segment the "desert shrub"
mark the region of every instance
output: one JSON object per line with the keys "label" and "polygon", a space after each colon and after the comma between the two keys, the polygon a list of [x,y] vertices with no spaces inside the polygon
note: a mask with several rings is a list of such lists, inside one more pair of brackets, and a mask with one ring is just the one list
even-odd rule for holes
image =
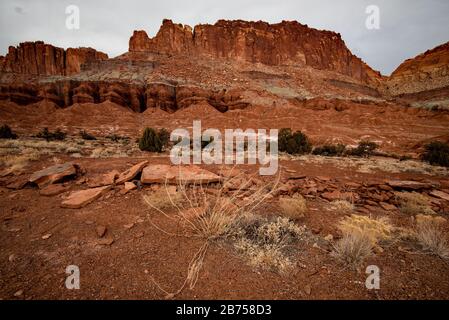
{"label": "desert shrub", "polygon": [[331,202],[331,204],[332,208],[338,212],[350,212],[354,210],[354,204],[346,200],[335,200]]}
{"label": "desert shrub", "polygon": [[362,157],[367,157],[371,156],[378,147],[378,146],[375,142],[367,141],[361,141],[356,148],[354,148],[348,151],[349,156],[350,155]]}
{"label": "desert shrub", "polygon": [[48,128],[44,128],[43,130],[39,132],[36,136],[39,138],[42,138],[46,140],[47,141],[54,141],[56,140],[61,141],[65,139],[66,137],[66,133],[61,131],[59,128],[54,132],[49,131]]}
{"label": "desert shrub", "polygon": [[444,259],[449,259],[449,244],[446,237],[446,233],[441,226],[447,221],[443,218],[438,216],[417,215],[416,220],[416,237],[419,242],[422,246],[425,251],[428,251]]}
{"label": "desert shrub", "polygon": [[165,148],[169,145],[170,139],[170,134],[168,130],[164,128],[162,128],[158,131],[158,135],[160,140],[162,144],[162,147]]}
{"label": "desert shrub", "polygon": [[290,198],[287,197],[283,197],[279,199],[279,205],[281,209],[283,216],[294,220],[299,218],[303,218],[306,211],[307,210],[306,201],[301,195],[297,194],[294,195],[294,196]]}
{"label": "desert shrub", "polygon": [[[113,133],[114,134],[107,135],[106,138],[114,142],[121,142],[121,141],[125,142],[129,142],[130,138],[126,136],[121,136],[117,134]],[[139,138],[136,141],[138,144]]]}
{"label": "desert shrub", "polygon": [[81,138],[84,140],[97,140],[96,137],[91,134],[90,134],[84,130],[81,130],[80,133]]}
{"label": "desert shrub", "polygon": [[153,208],[156,208],[161,210],[165,209],[174,208],[177,206],[180,206],[183,200],[183,197],[181,193],[176,191],[176,187],[173,188],[173,186],[165,188],[163,185],[161,188],[153,192],[149,193],[144,197],[146,202],[151,204]]}
{"label": "desert shrub", "polygon": [[422,214],[420,213],[427,214],[436,214],[430,207],[430,200],[425,196],[416,192],[396,192],[396,198],[399,203],[400,208],[401,212],[406,214],[413,215]]}
{"label": "desert shrub", "polygon": [[234,246],[238,252],[246,257],[250,265],[257,268],[267,269],[273,271],[286,272],[292,268],[294,264],[288,256],[288,249],[291,245],[305,237],[306,233],[305,227],[298,226],[288,219],[279,217],[273,220],[250,214],[242,217],[236,221],[235,226],[236,236]]}
{"label": "desert shrub", "polygon": [[380,242],[384,242],[390,240],[394,229],[387,219],[382,217],[380,218],[370,218],[370,217],[352,214],[351,216],[345,218],[340,222],[338,227],[342,232],[344,234],[360,233],[366,235],[370,240],[373,246],[377,246]]}
{"label": "desert shrub", "polygon": [[364,260],[372,254],[373,249],[377,249],[381,250],[378,243],[392,239],[392,234],[394,230],[393,226],[384,218],[373,219],[366,216],[352,215],[343,219],[338,226],[344,236],[335,244],[331,254],[343,263],[349,267],[356,269],[362,264]]}
{"label": "desert shrub", "polygon": [[139,149],[143,151],[156,152],[162,152],[162,148],[163,146],[158,134],[153,128],[145,128],[145,129],[142,136],[139,141]]}
{"label": "desert shrub", "polygon": [[3,139],[16,139],[17,137],[17,136],[8,125],[5,124],[0,127],[0,138]]}
{"label": "desert shrub", "polygon": [[293,134],[290,128],[284,128],[280,129],[278,137],[278,145],[279,151],[284,152],[291,154],[303,154],[310,153],[312,149],[312,145],[306,135],[300,131],[297,131]]}
{"label": "desert shrub", "polygon": [[344,233],[342,238],[337,241],[331,254],[345,265],[349,267],[354,269],[358,269],[359,267],[372,253],[373,246],[368,235],[359,231],[352,231]]}
{"label": "desert shrub", "polygon": [[338,144],[336,145],[325,145],[314,148],[312,153],[315,155],[330,156],[341,156],[345,153],[346,147],[346,146],[342,144]]}
{"label": "desert shrub", "polygon": [[430,143],[425,146],[425,150],[421,156],[422,160],[426,161],[432,165],[438,165],[442,166],[449,167],[449,145],[438,141],[435,141]]}

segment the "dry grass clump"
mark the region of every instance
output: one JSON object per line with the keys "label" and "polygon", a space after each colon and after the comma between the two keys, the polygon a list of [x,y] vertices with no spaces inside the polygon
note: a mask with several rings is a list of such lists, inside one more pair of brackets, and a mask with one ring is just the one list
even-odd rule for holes
{"label": "dry grass clump", "polygon": [[234,246],[239,253],[245,256],[248,260],[249,265],[254,267],[277,272],[284,273],[292,269],[295,265],[288,256],[289,250],[295,242],[304,239],[306,230],[304,226],[299,226],[295,224],[287,218],[279,217],[273,220],[250,214],[243,217],[234,225]]}
{"label": "dry grass clump", "polygon": [[343,237],[334,245],[334,249],[332,255],[349,267],[357,269],[366,258],[372,254],[373,249],[379,248],[379,243],[390,240],[392,239],[394,228],[385,218],[374,219],[366,216],[354,215],[344,218],[340,223],[338,227],[343,232]]}
{"label": "dry grass clump", "polygon": [[171,186],[166,189],[165,188],[161,188],[146,195],[144,197],[145,202],[150,203],[152,207],[154,207],[160,210],[164,209],[168,209],[175,206],[180,205],[183,200],[183,195],[179,192],[177,192],[176,187]]}
{"label": "dry grass clump", "polygon": [[367,234],[360,231],[352,231],[350,232],[345,232],[340,240],[334,245],[334,249],[331,254],[345,265],[356,270],[372,253],[373,246],[370,238]]}
{"label": "dry grass clump", "polygon": [[[210,190],[202,184],[187,184],[186,181],[182,181],[182,175],[178,176],[179,181],[177,189],[181,195],[183,200],[179,202],[173,200],[171,195],[168,191],[167,180],[165,184],[166,197],[169,199],[171,207],[177,209],[175,215],[168,215],[164,209],[158,207],[149,196],[144,196],[144,200],[148,206],[176,223],[180,221],[187,227],[187,231],[191,234],[177,234],[171,233],[161,228],[150,219],[150,223],[158,230],[168,235],[177,236],[197,237],[204,240],[203,244],[195,254],[192,259],[187,270],[187,274],[184,282],[178,291],[170,293],[165,290],[153,280],[156,285],[165,293],[167,298],[171,298],[178,294],[187,286],[192,289],[195,285],[200,271],[202,267],[205,255],[210,244],[219,239],[224,239],[237,234],[239,217],[246,213],[250,214],[272,194],[276,189],[279,182],[280,174],[270,187],[265,185],[255,190],[248,196],[243,185],[230,194],[225,194],[225,181],[219,189]],[[239,175],[229,178],[228,182],[234,179],[239,179]]]}
{"label": "dry grass clump", "polygon": [[439,216],[431,216],[420,214],[416,216],[416,237],[419,242],[422,246],[424,250],[432,253],[444,259],[449,259],[449,244],[444,231],[442,227],[446,223],[446,219]]}
{"label": "dry grass clump", "polygon": [[289,218],[294,220],[296,219],[303,218],[307,209],[306,200],[301,195],[297,194],[290,198],[288,197],[283,197],[279,199],[279,205],[281,209],[282,213],[282,215]]}
{"label": "dry grass clump", "polygon": [[352,214],[351,216],[345,218],[340,222],[339,227],[343,234],[349,234],[358,232],[366,235],[370,240],[373,246],[377,246],[380,242],[384,242],[392,239],[393,235],[394,227],[389,223],[388,219],[384,217],[376,218],[372,218],[365,216]]}
{"label": "dry grass clump", "polygon": [[401,212],[412,215],[416,215],[421,213],[428,214],[436,214],[430,207],[430,200],[425,196],[416,192],[397,192],[396,197],[399,202]]}
{"label": "dry grass clump", "polygon": [[338,212],[352,212],[354,209],[354,204],[346,200],[335,200],[331,202],[331,207]]}

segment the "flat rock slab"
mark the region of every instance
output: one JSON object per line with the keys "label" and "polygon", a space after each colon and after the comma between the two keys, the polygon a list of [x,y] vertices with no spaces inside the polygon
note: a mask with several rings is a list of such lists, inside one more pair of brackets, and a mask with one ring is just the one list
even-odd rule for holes
{"label": "flat rock slab", "polygon": [[180,182],[187,184],[198,183],[207,183],[220,182],[222,178],[219,176],[209,171],[193,165],[191,166],[181,166],[159,165],[149,165],[143,169],[141,177],[141,182],[145,184],[152,183],[163,183],[176,184]]}
{"label": "flat rock slab", "polygon": [[438,198],[444,200],[449,201],[449,194],[441,191],[436,190],[432,190],[434,191],[429,192],[430,195]]}
{"label": "flat rock slab", "polygon": [[14,178],[11,180],[9,180],[7,185],[5,186],[9,189],[11,189],[18,190],[24,188],[28,182],[28,177],[24,176],[20,176],[22,177]]}
{"label": "flat rock slab", "polygon": [[66,186],[64,186],[61,184],[52,184],[45,187],[39,191],[39,194],[43,196],[54,196],[62,193],[67,191],[70,188]]}
{"label": "flat rock slab", "polygon": [[31,175],[29,179],[29,182],[35,183],[41,188],[53,183],[60,181],[66,177],[75,176],[77,173],[78,166],[72,163],[63,163],[65,164],[60,164],[52,166],[36,172]]}
{"label": "flat rock slab", "polygon": [[116,184],[120,184],[131,180],[137,176],[142,170],[144,167],[148,165],[148,161],[143,161],[133,166],[120,174],[116,181]]}
{"label": "flat rock slab", "polygon": [[104,186],[102,187],[92,188],[90,189],[72,192],[67,199],[62,202],[61,207],[70,208],[75,209],[83,207],[92,202],[100,197],[103,193],[111,188],[110,186]]}
{"label": "flat rock slab", "polygon": [[92,188],[95,187],[105,186],[114,184],[116,179],[119,177],[120,173],[116,170],[112,170],[111,172],[94,177],[88,181],[87,185]]}
{"label": "flat rock slab", "polygon": [[414,181],[396,180],[391,180],[386,182],[386,184],[396,189],[414,190],[427,189],[432,188],[432,184],[428,183]]}

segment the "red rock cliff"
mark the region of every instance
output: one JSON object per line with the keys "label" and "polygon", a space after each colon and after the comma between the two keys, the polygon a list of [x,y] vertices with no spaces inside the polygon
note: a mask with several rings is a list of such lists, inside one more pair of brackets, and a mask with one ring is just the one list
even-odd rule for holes
{"label": "red rock cliff", "polygon": [[79,72],[80,68],[83,63],[98,60],[103,60],[108,59],[108,55],[90,48],[68,48],[66,51],[62,48],[55,47],[44,43],[40,40],[35,42],[26,42],[22,43],[17,47],[10,46],[7,55],[0,60],[0,70],[4,72],[11,72],[23,74],[38,75],[70,75]]}
{"label": "red rock cliff", "polygon": [[129,52],[156,52],[161,53],[204,54],[219,58],[226,58],[237,59],[274,65],[302,63],[320,69],[335,71],[352,77],[364,83],[377,83],[381,78],[380,73],[373,70],[360,59],[352,54],[346,46],[340,35],[334,32],[317,30],[301,24],[295,21],[286,21],[276,24],[269,24],[265,22],[228,21],[220,20],[213,25],[198,25],[193,28],[179,24],[175,24],[170,20],[164,20],[160,30],[154,38],[149,38],[145,31],[135,31],[129,42]]}

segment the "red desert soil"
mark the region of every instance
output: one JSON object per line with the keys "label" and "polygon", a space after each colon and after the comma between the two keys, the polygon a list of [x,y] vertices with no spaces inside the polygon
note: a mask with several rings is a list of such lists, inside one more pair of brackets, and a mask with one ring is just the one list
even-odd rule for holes
{"label": "red desert soil", "polygon": [[[203,242],[195,238],[173,237],[158,230],[148,221],[149,207],[141,200],[146,189],[129,191],[125,196],[120,193],[121,187],[117,186],[97,200],[83,208],[75,210],[60,207],[62,195],[48,197],[40,196],[36,187],[13,191],[2,187],[0,191],[1,212],[0,251],[0,298],[13,299],[15,294],[22,289],[22,299],[161,299],[166,295],[154,285],[152,279],[169,292],[175,292],[184,281],[189,262]],[[402,248],[394,243],[366,261],[365,265],[374,264],[382,269],[381,290],[367,290],[364,285],[367,274],[346,269],[330,256],[326,246],[314,247],[312,243],[302,244],[295,258],[302,265],[287,275],[252,269],[225,241],[210,245],[197,283],[193,290],[185,289],[175,298],[184,299],[419,299],[447,299],[449,290],[448,263],[435,256],[412,252],[410,248]],[[387,179],[428,179],[433,177],[411,174],[359,173],[330,166],[324,167],[299,161],[281,161],[284,170],[309,177],[324,176],[335,181],[360,183]],[[326,201],[318,198],[310,200],[306,217],[299,222],[323,237],[330,233],[337,235],[336,222],[345,215],[326,208]],[[122,158],[112,159],[94,159],[82,158],[75,161],[87,171],[87,177],[114,170],[122,171],[145,159]],[[81,290],[66,290],[65,285],[65,268],[69,265],[79,265],[81,276]],[[379,208],[370,214],[374,216],[387,216],[397,225],[410,225],[410,217],[396,210],[387,212]],[[175,231],[181,227],[162,215],[152,212],[152,221],[164,230]],[[51,159],[43,159],[28,169],[27,174],[51,164]],[[105,242],[101,242],[96,232],[97,225],[106,227]],[[146,158],[152,163],[168,163],[168,157]],[[249,173],[253,172],[254,167],[242,166],[241,169]],[[265,214],[273,214],[268,201]],[[219,167],[207,166],[210,171],[218,171]],[[71,184],[71,190],[80,189],[79,185]]]}

